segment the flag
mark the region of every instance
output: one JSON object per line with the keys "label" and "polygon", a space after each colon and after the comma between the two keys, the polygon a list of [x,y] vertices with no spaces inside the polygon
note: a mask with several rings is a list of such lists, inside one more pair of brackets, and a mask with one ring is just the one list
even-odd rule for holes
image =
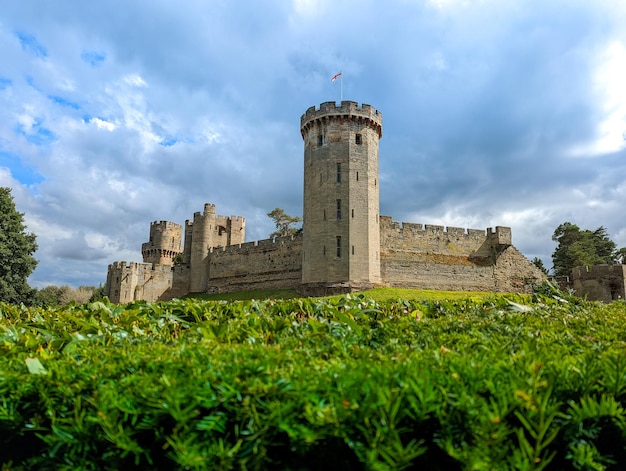
{"label": "flag", "polygon": [[331,82],[334,82],[335,81],[342,76],[342,72],[340,72],[336,74],[331,78]]}

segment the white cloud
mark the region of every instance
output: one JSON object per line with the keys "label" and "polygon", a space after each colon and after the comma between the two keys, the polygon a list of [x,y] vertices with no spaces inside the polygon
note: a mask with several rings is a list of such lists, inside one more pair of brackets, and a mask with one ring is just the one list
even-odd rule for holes
{"label": "white cloud", "polygon": [[98,118],[91,118],[89,122],[95,124],[98,129],[104,129],[108,131],[113,131],[116,129],[116,125],[114,123]]}

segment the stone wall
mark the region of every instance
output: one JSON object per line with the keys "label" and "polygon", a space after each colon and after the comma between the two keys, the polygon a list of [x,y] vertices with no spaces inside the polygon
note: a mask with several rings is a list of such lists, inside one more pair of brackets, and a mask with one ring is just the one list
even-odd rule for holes
{"label": "stone wall", "polygon": [[388,286],[410,288],[467,291],[508,291],[527,292],[531,290],[533,284],[539,282],[544,275],[529,261],[511,245],[511,230],[506,227],[496,227],[495,231],[491,229],[481,230],[407,223],[400,224],[385,216],[381,218],[381,273],[384,281]]}
{"label": "stone wall", "polygon": [[[168,265],[154,265],[150,263],[127,262],[124,261],[120,262],[115,262],[109,266],[105,288],[105,292],[111,301],[115,303],[125,303],[137,300],[148,300],[153,301],[161,299],[164,293],[172,290],[173,282],[173,267]],[[169,299],[178,295],[173,294]],[[187,287],[183,288],[186,292]]]}
{"label": "stone wall", "polygon": [[298,289],[301,283],[302,271],[302,234],[293,238],[289,237],[280,237],[213,249],[209,252],[208,269],[208,292],[228,292],[267,289]]}
{"label": "stone wall", "polygon": [[608,302],[619,299],[626,299],[626,265],[598,265],[589,267],[575,267],[572,272],[571,285],[576,295],[581,296],[585,296],[590,300]]}

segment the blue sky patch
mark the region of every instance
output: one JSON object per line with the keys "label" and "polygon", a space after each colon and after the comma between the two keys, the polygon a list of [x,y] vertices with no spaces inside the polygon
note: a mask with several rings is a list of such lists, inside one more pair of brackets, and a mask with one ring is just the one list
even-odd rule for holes
{"label": "blue sky patch", "polygon": [[160,145],[166,147],[170,147],[174,145],[178,142],[178,139],[174,138],[168,138],[170,139],[165,139],[160,142]]}
{"label": "blue sky patch", "polygon": [[44,180],[43,176],[39,174],[35,168],[27,166],[21,161],[19,157],[10,153],[0,150],[0,167],[5,167],[9,169],[12,176],[23,184],[30,185],[28,184],[38,183]]}
{"label": "blue sky patch", "polygon": [[106,54],[93,51],[84,51],[81,55],[81,59],[88,64],[93,67],[97,67],[104,62],[106,58]]}
{"label": "blue sky patch", "polygon": [[0,77],[0,90],[4,90],[10,86],[11,84],[12,86],[12,82],[11,80],[6,78]]}
{"label": "blue sky patch", "polygon": [[53,101],[53,102],[62,106],[68,107],[76,110],[80,109],[80,106],[76,103],[70,101],[61,97],[52,95],[49,95],[48,98]]}
{"label": "blue sky patch", "polygon": [[55,134],[50,130],[46,128],[41,126],[41,120],[36,120],[31,129],[27,132],[24,127],[18,124],[14,131],[18,135],[25,137],[28,142],[37,146],[43,146],[50,143],[54,142],[57,138]]}
{"label": "blue sky patch", "polygon": [[38,57],[46,58],[48,54],[46,49],[43,45],[39,43],[35,36],[17,31],[16,35],[19,40],[23,50],[27,51]]}

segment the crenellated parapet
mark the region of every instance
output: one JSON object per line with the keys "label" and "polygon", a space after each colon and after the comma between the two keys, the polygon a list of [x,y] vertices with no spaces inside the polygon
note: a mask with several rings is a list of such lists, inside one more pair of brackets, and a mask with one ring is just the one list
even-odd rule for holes
{"label": "crenellated parapet", "polygon": [[303,139],[311,128],[320,127],[324,125],[336,123],[342,125],[352,122],[358,123],[374,129],[380,138],[382,137],[382,113],[367,103],[360,106],[357,102],[350,101],[342,101],[339,107],[335,102],[324,102],[317,108],[314,106],[309,108],[301,117],[301,132]]}
{"label": "crenellated parapet", "polygon": [[302,242],[302,233],[295,236],[281,236],[270,239],[265,239],[226,246],[223,246],[209,249],[209,253],[219,256],[221,254],[226,254],[245,253],[248,251],[258,249],[265,249],[272,251],[281,246],[290,245],[294,243],[298,244]]}
{"label": "crenellated parapet", "polygon": [[495,228],[477,229],[464,228],[451,226],[435,225],[393,221],[391,217],[387,216],[380,216],[379,221],[380,221],[381,231],[392,231],[401,235],[408,234],[412,237],[415,236],[449,238],[460,238],[489,240],[498,245],[511,245],[512,235],[511,228],[502,226],[496,226]]}

